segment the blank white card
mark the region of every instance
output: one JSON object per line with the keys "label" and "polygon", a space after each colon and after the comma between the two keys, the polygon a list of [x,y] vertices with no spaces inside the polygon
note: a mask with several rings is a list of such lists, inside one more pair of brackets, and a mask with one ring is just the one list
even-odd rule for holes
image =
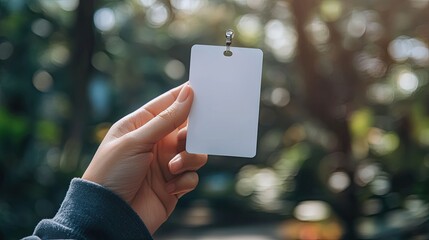
{"label": "blank white card", "polygon": [[225,46],[193,45],[191,52],[189,81],[194,93],[194,100],[189,117],[186,150],[191,153],[201,153],[213,155],[244,157],[254,157],[256,153],[260,95],[263,54],[260,49],[231,47],[232,56],[224,56]]}

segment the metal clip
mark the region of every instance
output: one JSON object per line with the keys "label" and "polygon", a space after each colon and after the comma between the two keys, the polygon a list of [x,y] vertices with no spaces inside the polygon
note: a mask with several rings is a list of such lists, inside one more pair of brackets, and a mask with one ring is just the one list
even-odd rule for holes
{"label": "metal clip", "polygon": [[226,50],[224,52],[224,56],[225,56],[229,57],[233,55],[232,51],[230,49],[230,45],[231,47],[232,40],[234,36],[234,31],[230,29],[228,29],[225,34],[226,40]]}

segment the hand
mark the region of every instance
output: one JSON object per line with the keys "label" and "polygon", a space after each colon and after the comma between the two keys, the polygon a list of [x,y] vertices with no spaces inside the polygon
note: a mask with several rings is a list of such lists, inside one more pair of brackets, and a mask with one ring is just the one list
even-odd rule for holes
{"label": "hand", "polygon": [[128,203],[140,217],[152,235],[164,221],[165,222],[174,209],[180,196],[194,189],[198,182],[197,170],[207,162],[207,155],[190,154],[185,151],[186,131],[186,122],[193,100],[193,92],[188,84],[184,84],[158,97],[134,112],[126,116],[114,124],[105,137],[82,178],[100,184],[116,193]]}

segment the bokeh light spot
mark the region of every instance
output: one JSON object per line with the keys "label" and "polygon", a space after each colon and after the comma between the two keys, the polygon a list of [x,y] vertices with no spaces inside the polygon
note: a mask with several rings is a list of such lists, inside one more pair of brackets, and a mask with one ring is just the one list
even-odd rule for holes
{"label": "bokeh light spot", "polygon": [[362,186],[364,186],[374,180],[379,171],[379,167],[377,165],[373,164],[366,164],[358,166],[357,171],[356,177],[357,179],[357,183]]}
{"label": "bokeh light spot", "polygon": [[98,52],[94,54],[91,61],[92,65],[98,70],[102,72],[110,71],[111,61],[109,57],[106,53],[102,52]]}
{"label": "bokeh light spot", "polygon": [[424,202],[424,200],[420,198],[416,195],[411,195],[406,198],[404,203],[405,209],[407,209],[409,213],[416,217],[425,217],[428,215],[429,211],[429,204]]}
{"label": "bokeh light spot", "polygon": [[53,64],[58,66],[62,66],[66,64],[70,57],[70,52],[68,48],[62,44],[56,44],[52,46],[49,53],[50,55],[50,59]]}
{"label": "bokeh light spot", "polygon": [[139,0],[138,3],[145,7],[149,7],[157,1],[155,0]]}
{"label": "bokeh light spot", "polygon": [[258,10],[263,10],[265,8],[267,1],[265,0],[246,0],[246,2],[247,6],[253,9]]}
{"label": "bokeh light spot", "polygon": [[373,215],[379,213],[382,209],[382,204],[380,200],[378,199],[370,199],[366,201],[365,201],[362,206],[362,210],[364,214],[370,216],[368,215]]}
{"label": "bokeh light spot", "polygon": [[303,201],[295,208],[294,215],[296,218],[302,221],[319,221],[324,220],[328,218],[330,214],[330,209],[328,205],[324,202],[320,201]]}
{"label": "bokeh light spot", "polygon": [[10,42],[6,41],[0,43],[0,60],[7,60],[12,54],[14,50],[14,48],[12,44]]}
{"label": "bokeh light spot", "polygon": [[388,105],[394,101],[395,94],[394,90],[391,85],[382,83],[376,83],[369,86],[367,91],[367,95],[370,100],[375,103]]}
{"label": "bokeh light spot", "polygon": [[251,44],[255,43],[259,38],[261,34],[262,27],[260,18],[256,15],[252,14],[247,14],[240,17],[240,18],[237,25],[238,30],[240,33],[238,36],[242,41]]}
{"label": "bokeh light spot", "polygon": [[350,179],[346,173],[344,172],[334,172],[329,178],[328,183],[331,189],[335,192],[341,192],[345,190],[350,184]]}
{"label": "bokeh light spot", "polygon": [[413,72],[407,71],[404,71],[400,72],[397,78],[397,84],[400,91],[405,94],[411,94],[415,91],[416,91],[419,84],[419,81],[417,77]]}
{"label": "bokeh light spot", "polygon": [[165,66],[164,70],[168,77],[169,77],[174,80],[178,80],[182,78],[185,74],[186,69],[185,68],[184,64],[181,61],[177,60],[170,60]]}
{"label": "bokeh light spot", "polygon": [[342,1],[336,0],[325,0],[321,3],[320,7],[321,15],[324,20],[329,21],[334,21],[338,19],[341,16],[343,9]]}
{"label": "bokeh light spot", "polygon": [[94,23],[97,29],[99,29],[101,31],[108,31],[112,30],[115,26],[116,22],[114,11],[110,8],[101,8],[95,12],[94,17]]}
{"label": "bokeh light spot", "polygon": [[293,26],[285,25],[279,20],[270,20],[265,26],[265,43],[270,49],[276,58],[278,60],[282,62],[287,62],[291,60],[295,54],[298,36]]}
{"label": "bokeh light spot", "polygon": [[46,92],[50,90],[53,84],[53,79],[51,75],[46,71],[39,71],[35,73],[33,77],[33,84],[36,89],[42,92]]}
{"label": "bokeh light spot", "polygon": [[31,26],[31,29],[33,33],[41,37],[48,37],[51,33],[53,29],[53,27],[51,23],[45,19],[37,19],[36,22],[35,20]]}
{"label": "bokeh light spot", "polygon": [[237,193],[242,196],[248,196],[252,194],[254,190],[253,187],[253,183],[251,179],[249,178],[241,178],[236,182],[236,186],[235,188]]}
{"label": "bokeh light spot", "polygon": [[321,21],[319,18],[315,18],[306,26],[306,30],[309,35],[312,42],[316,47],[326,44],[329,40],[330,36],[330,32],[325,22]]}
{"label": "bokeh light spot", "polygon": [[195,12],[199,10],[205,3],[205,1],[201,0],[172,0],[171,3],[174,8],[180,11],[190,14]]}
{"label": "bokeh light spot", "polygon": [[353,12],[349,21],[347,25],[347,33],[351,36],[357,38],[362,37],[365,32],[367,23],[366,22],[366,18],[363,12]]}
{"label": "bokeh light spot", "polygon": [[102,141],[107,134],[107,133],[112,125],[111,123],[101,123],[97,125],[94,130],[94,139],[98,144],[102,142]]}
{"label": "bokeh light spot", "polygon": [[407,59],[411,59],[416,63],[421,66],[425,66],[429,64],[429,50],[427,46],[423,41],[413,38],[406,36],[400,36],[395,39],[391,41],[388,47],[388,51],[391,56],[395,61],[400,62],[406,61]]}
{"label": "bokeh light spot", "polygon": [[113,37],[109,37],[106,41],[106,50],[110,53],[118,56],[122,56],[126,53],[126,49],[127,45],[120,37],[116,36],[111,36]]}
{"label": "bokeh light spot", "polygon": [[210,207],[209,203],[205,201],[200,200],[198,201],[194,201],[186,212],[183,221],[185,225],[197,227],[197,226],[201,226],[208,225],[212,223],[213,223],[215,215]]}
{"label": "bokeh light spot", "polygon": [[62,10],[63,9],[65,11],[72,11],[76,10],[79,4],[79,1],[77,0],[56,0]]}
{"label": "bokeh light spot", "polygon": [[384,195],[388,193],[390,191],[391,185],[388,178],[386,176],[380,175],[378,175],[370,185],[371,189],[372,192],[377,195]]}
{"label": "bokeh light spot", "polygon": [[290,99],[290,95],[288,91],[286,89],[282,88],[276,88],[272,91],[271,96],[271,101],[275,106],[282,107],[286,106],[289,103]]}
{"label": "bokeh light spot", "polygon": [[157,28],[163,26],[167,21],[169,17],[169,13],[165,5],[160,3],[156,3],[152,5],[147,12],[146,18],[151,25],[152,26]]}
{"label": "bokeh light spot", "polygon": [[385,155],[391,153],[397,149],[400,143],[400,139],[399,138],[395,132],[385,132],[384,130],[377,128],[371,128],[368,133],[368,142],[370,146],[370,147],[374,152],[375,153],[379,155]]}

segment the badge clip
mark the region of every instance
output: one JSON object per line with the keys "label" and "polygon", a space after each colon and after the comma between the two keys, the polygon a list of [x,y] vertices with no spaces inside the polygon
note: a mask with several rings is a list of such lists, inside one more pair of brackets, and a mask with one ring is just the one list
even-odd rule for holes
{"label": "badge clip", "polygon": [[234,31],[230,29],[228,29],[225,34],[226,40],[226,50],[224,52],[224,56],[225,56],[229,57],[233,55],[232,51],[230,49],[230,45],[231,47],[232,40],[234,36]]}

